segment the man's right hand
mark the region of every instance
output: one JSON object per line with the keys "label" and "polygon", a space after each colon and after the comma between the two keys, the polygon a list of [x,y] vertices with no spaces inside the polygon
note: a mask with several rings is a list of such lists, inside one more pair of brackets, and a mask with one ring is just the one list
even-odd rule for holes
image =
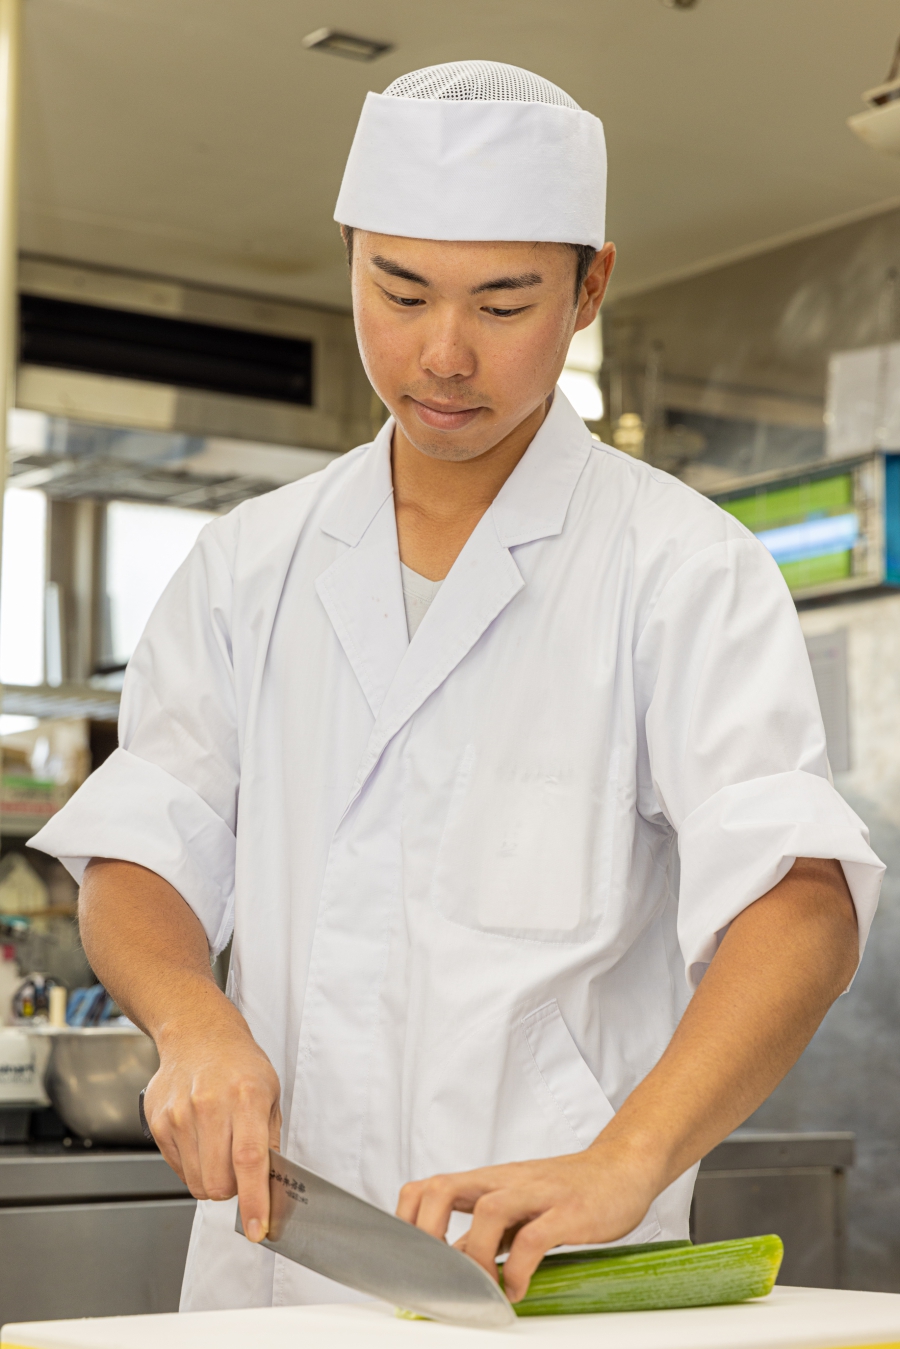
{"label": "man's right hand", "polygon": [[160,1067],[145,1092],[145,1112],[149,1126],[165,1159],[197,1199],[226,1200],[238,1194],[244,1232],[251,1241],[259,1241],[267,1234],[269,1221],[269,1148],[280,1148],[281,1121],[279,1080],[269,1060],[252,1038],[245,1024],[200,1034],[183,1028],[159,1037]]}
{"label": "man's right hand", "polygon": [[166,880],[135,863],[95,858],[84,873],[79,900],[81,937],[92,968],[124,1012],[156,1041],[161,1066],[147,1088],[144,1101],[146,1119],[164,1157],[198,1199],[226,1200],[238,1194],[245,1234],[254,1242],[266,1236],[269,1219],[269,1147],[279,1148],[281,1124],[279,1081],[271,1062],[252,1036],[245,1019],[219,989],[212,975],[206,934],[196,914]]}

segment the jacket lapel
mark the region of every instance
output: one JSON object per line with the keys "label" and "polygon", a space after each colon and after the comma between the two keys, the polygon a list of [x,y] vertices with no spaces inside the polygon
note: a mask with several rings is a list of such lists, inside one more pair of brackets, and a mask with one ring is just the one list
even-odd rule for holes
{"label": "jacket lapel", "polygon": [[[591,434],[557,388],[551,410],[523,458],[473,532],[448,575],[411,643],[407,639],[392,497],[388,504],[393,534],[394,587],[403,642],[399,659],[394,660],[400,641],[392,649],[392,657],[379,657],[383,675],[391,665],[395,672],[376,709],[376,719],[347,810],[376,765],[387,744],[463,660],[525,584],[511,548],[561,533],[574,489],[591,452]],[[374,638],[378,620],[369,619],[368,631]],[[361,669],[365,661],[358,655],[354,658]]]}
{"label": "jacket lapel", "polygon": [[469,653],[487,629],[525,584],[515,561],[497,535],[492,512],[488,511],[476,527],[436,596],[406,652],[378,714],[355,784],[359,791],[387,744]]}
{"label": "jacket lapel", "polygon": [[322,529],[350,547],[318,578],[315,586],[338,638],[376,719],[409,645],[402,590],[390,463],[392,420],[384,426],[373,444],[361,452],[357,463],[324,514]]}

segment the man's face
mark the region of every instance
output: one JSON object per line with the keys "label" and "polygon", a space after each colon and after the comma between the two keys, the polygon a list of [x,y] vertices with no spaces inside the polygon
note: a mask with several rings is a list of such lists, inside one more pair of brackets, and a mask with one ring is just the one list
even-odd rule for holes
{"label": "man's face", "polygon": [[494,448],[549,397],[562,370],[573,332],[590,324],[597,311],[615,255],[611,244],[600,252],[576,306],[574,299],[576,254],[564,244],[430,241],[358,231],[354,231],[352,279],[355,322],[361,355],[369,380],[412,444],[424,454],[448,461],[472,459]]}

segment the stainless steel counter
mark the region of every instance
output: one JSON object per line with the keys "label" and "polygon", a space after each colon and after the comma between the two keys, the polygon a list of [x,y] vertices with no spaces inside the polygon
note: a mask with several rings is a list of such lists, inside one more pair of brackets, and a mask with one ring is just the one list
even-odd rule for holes
{"label": "stainless steel counter", "polygon": [[188,1191],[158,1152],[150,1149],[140,1151],[118,1150],[78,1150],[58,1144],[43,1145],[13,1145],[0,1147],[0,1206],[22,1203],[35,1204],[50,1201],[122,1200],[134,1197],[188,1198]]}
{"label": "stainless steel counter", "polygon": [[701,1162],[701,1172],[729,1170],[766,1170],[786,1168],[821,1168],[846,1170],[854,1164],[855,1138],[853,1133],[836,1132],[804,1133],[768,1132],[741,1128],[731,1135],[709,1153]]}
{"label": "stainless steel counter", "polygon": [[55,1144],[0,1146],[0,1322],[177,1310],[183,1271],[195,1202],[157,1151],[77,1150]]}
{"label": "stainless steel counter", "polygon": [[[0,1146],[0,1323],[176,1310],[195,1202],[158,1153],[123,1149],[85,1150],[49,1144]],[[844,1172],[853,1162],[852,1134],[780,1134],[739,1131],[714,1149],[702,1162],[693,1206],[693,1236],[699,1242],[775,1231],[784,1238],[786,1253],[780,1282],[817,1287],[840,1287],[844,1245]]]}

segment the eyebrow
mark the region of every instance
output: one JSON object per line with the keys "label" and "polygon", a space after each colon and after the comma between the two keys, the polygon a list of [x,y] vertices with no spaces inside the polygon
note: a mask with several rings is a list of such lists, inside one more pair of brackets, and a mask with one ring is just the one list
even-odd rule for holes
{"label": "eyebrow", "polygon": [[382,271],[392,276],[426,287],[430,285],[427,279],[391,260],[375,254],[371,260],[373,264]]}
{"label": "eyebrow", "polygon": [[[543,279],[542,275],[534,272],[512,276],[499,277],[485,282],[469,291],[473,296],[487,292],[526,289],[542,283]],[[389,275],[427,288],[431,285],[427,279],[396,262],[380,255],[374,255],[371,260],[374,266]]]}
{"label": "eyebrow", "polygon": [[532,272],[514,276],[501,277],[484,283],[472,289],[470,293],[475,295],[490,291],[525,289],[542,283],[543,278],[539,273]]}

